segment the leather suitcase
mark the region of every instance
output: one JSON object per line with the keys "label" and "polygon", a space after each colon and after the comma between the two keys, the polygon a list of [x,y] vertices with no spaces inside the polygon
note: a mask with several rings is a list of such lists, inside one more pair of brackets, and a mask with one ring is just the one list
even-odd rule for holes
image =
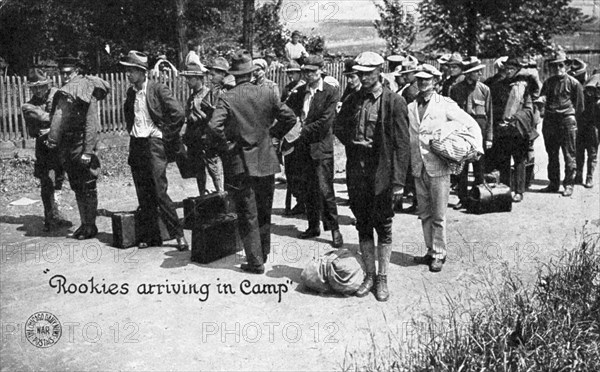
{"label": "leather suitcase", "polygon": [[510,212],[512,209],[512,197],[510,187],[501,183],[491,184],[484,182],[483,184],[477,185],[472,188],[469,194],[467,206],[467,211],[470,213],[479,214],[501,212]]}
{"label": "leather suitcase", "polygon": [[200,196],[187,198],[183,200],[184,216],[184,229],[193,229],[196,220],[205,221],[212,219],[221,214],[235,213],[235,207],[233,201],[226,192],[222,192],[218,193],[213,193]]}
{"label": "leather suitcase", "polygon": [[239,235],[237,223],[237,216],[235,213],[219,214],[214,218],[204,221],[197,220],[192,231],[192,243],[191,260],[202,264],[206,264],[220,259],[236,253],[243,249],[242,243]]}
{"label": "leather suitcase", "polygon": [[[113,246],[119,248],[128,248],[138,245],[139,241],[139,233],[142,229],[141,224],[137,215],[137,211],[131,212],[114,212],[111,217],[112,222],[113,240]],[[157,216],[158,227],[153,229],[157,233],[150,243],[157,244],[162,244],[162,242],[173,239],[170,235],[165,224],[161,218]]]}

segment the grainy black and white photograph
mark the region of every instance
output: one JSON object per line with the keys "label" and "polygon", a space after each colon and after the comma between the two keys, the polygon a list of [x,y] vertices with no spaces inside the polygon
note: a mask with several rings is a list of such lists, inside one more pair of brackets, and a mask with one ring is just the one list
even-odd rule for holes
{"label": "grainy black and white photograph", "polygon": [[341,372],[484,371],[600,371],[600,204],[598,158],[600,119],[600,0],[0,0],[0,371],[337,371]]}

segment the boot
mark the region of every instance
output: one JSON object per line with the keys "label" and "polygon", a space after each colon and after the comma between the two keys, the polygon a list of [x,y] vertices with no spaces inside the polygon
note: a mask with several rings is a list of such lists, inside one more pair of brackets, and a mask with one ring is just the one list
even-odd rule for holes
{"label": "boot", "polygon": [[584,185],[585,188],[593,188],[593,176],[595,169],[596,165],[595,162],[589,161],[588,162],[586,181]]}
{"label": "boot", "polygon": [[378,301],[386,301],[389,297],[389,292],[387,286],[387,270],[388,270],[391,257],[392,248],[390,244],[381,244],[377,247],[378,251],[379,274],[376,279],[375,286],[375,296]]}
{"label": "boot", "polygon": [[389,298],[389,293],[387,285],[387,275],[378,274],[376,278],[375,287],[375,296],[378,301],[383,302],[387,301]]}
{"label": "boot", "polygon": [[76,193],[76,198],[81,221],[81,226],[74,232],[66,237],[82,240],[93,238],[97,235],[98,231],[95,223],[97,212],[98,199],[97,198],[97,189],[92,190],[87,190],[86,194],[83,195]]}
{"label": "boot", "polygon": [[359,287],[354,296],[363,297],[367,295],[372,289],[374,285],[375,271],[376,270],[375,263],[375,247],[374,243],[371,239],[370,241],[360,242],[360,247],[361,253],[367,272],[363,282]]}
{"label": "boot", "polygon": [[577,169],[576,175],[574,180],[574,184],[582,184],[583,182],[583,176],[582,171],[578,170]]}

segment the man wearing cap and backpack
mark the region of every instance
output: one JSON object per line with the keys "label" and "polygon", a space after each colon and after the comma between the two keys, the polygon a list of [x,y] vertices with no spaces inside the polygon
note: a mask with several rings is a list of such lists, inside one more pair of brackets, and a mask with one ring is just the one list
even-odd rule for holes
{"label": "man wearing cap and backpack", "polygon": [[[377,301],[387,301],[389,297],[387,278],[392,249],[392,223],[394,214],[393,205],[402,199],[404,183],[409,161],[407,108],[403,98],[381,84],[380,75],[384,60],[380,55],[372,52],[362,52],[356,59],[356,63],[353,67],[361,79],[362,89],[358,92],[350,95],[344,102],[340,112],[335,121],[335,134],[345,147],[347,159],[346,168],[348,191],[350,207],[356,219],[360,248],[367,272],[363,282],[355,294],[359,297],[367,296],[373,289]],[[375,246],[374,232],[378,233],[378,247]],[[377,272],[376,259],[379,264]]]}
{"label": "man wearing cap and backpack", "polygon": [[[478,124],[483,135],[483,145],[485,150],[489,150],[492,146],[493,136],[493,117],[491,96],[490,89],[480,81],[482,75],[482,71],[485,67],[477,57],[470,57],[465,64],[465,69],[463,72],[465,79],[452,87],[450,91],[450,98],[454,100],[459,106],[463,110],[473,117]],[[466,207],[468,195],[468,164],[466,164],[459,175],[457,193],[460,201],[453,207],[457,210]],[[484,155],[479,160],[473,162],[474,185],[478,185],[482,183],[485,170]]]}
{"label": "man wearing cap and backpack", "polygon": [[186,130],[183,136],[183,141],[187,147],[187,157],[192,160],[189,164],[193,164],[200,196],[206,192],[206,174],[207,170],[212,179],[213,183],[217,192],[224,192],[223,168],[221,160],[218,155],[206,148],[207,135],[206,134],[207,125],[212,115],[214,108],[204,100],[210,91],[204,84],[204,79],[208,70],[201,64],[188,64],[180,74],[185,77],[191,92],[185,107],[186,119]]}
{"label": "man wearing cap and backpack", "polygon": [[141,52],[132,51],[119,63],[125,67],[126,75],[132,86],[128,89],[124,109],[126,123],[130,138],[128,164],[130,165],[138,199],[141,226],[147,227],[141,232],[139,248],[163,244],[156,232],[158,228],[158,218],[162,219],[171,237],[177,238],[177,249],[181,251],[188,249],[188,244],[184,236],[182,227],[171,199],[167,193],[168,183],[166,176],[166,168],[169,161],[174,161],[182,147],[179,135],[185,116],[184,110],[166,85],[147,79],[148,57]]}
{"label": "man wearing cap and backpack", "polygon": [[[71,223],[61,216],[55,194],[61,192],[65,171],[61,163],[57,149],[49,149],[44,143],[50,130],[50,113],[54,96],[57,91],[55,87],[50,87],[51,81],[41,68],[33,68],[29,70],[28,84],[32,92],[32,98],[21,107],[28,134],[36,139],[35,146],[35,155],[34,176],[40,180],[41,196],[44,208],[44,230],[49,231],[62,226],[71,226]],[[52,170],[54,174],[54,180],[51,176]]]}
{"label": "man wearing cap and backpack", "polygon": [[572,195],[574,182],[576,174],[576,156],[577,118],[584,110],[584,98],[582,86],[576,79],[567,74],[566,67],[567,58],[565,52],[559,51],[548,62],[548,66],[551,76],[544,83],[540,95],[546,99],[545,108],[545,114],[542,132],[548,157],[548,176],[550,183],[542,192],[558,192],[560,185],[560,173],[559,152],[561,148],[565,161],[565,175],[563,183],[564,188],[563,196],[567,197]]}
{"label": "man wearing cap and backpack", "polygon": [[99,160],[95,153],[100,127],[97,102],[105,98],[110,89],[110,85],[105,81],[97,77],[83,75],[83,63],[77,58],[68,57],[59,59],[59,68],[67,83],[57,91],[54,97],[51,118],[51,125],[46,144],[51,149],[58,147],[62,161],[67,172],[71,188],[75,194],[82,225],[68,236],[80,240],[92,238],[98,234],[96,223],[98,202],[97,187],[96,183],[100,166]]}
{"label": "man wearing cap and backpack", "polygon": [[448,75],[445,80],[443,80],[440,94],[443,96],[449,97],[451,88],[456,84],[464,80],[463,69],[463,57],[458,53],[453,53],[445,64],[448,70]]}
{"label": "man wearing cap and backpack", "polygon": [[223,160],[226,189],[231,192],[235,202],[240,234],[248,262],[241,265],[243,271],[258,274],[264,273],[264,265],[270,252],[270,233],[271,215],[274,191],[274,175],[280,171],[280,165],[271,138],[282,138],[294,125],[296,120],[292,111],[280,101],[274,90],[266,86],[251,84],[251,77],[256,68],[248,51],[239,49],[234,55],[229,73],[235,77],[236,86],[222,95],[208,125],[209,141],[220,154]]}
{"label": "man wearing cap and backpack", "polygon": [[337,89],[324,82],[322,77],[323,59],[319,56],[308,56],[302,69],[306,83],[287,99],[287,104],[300,119],[302,127],[299,138],[294,142],[298,158],[302,164],[303,172],[305,179],[303,183],[302,198],[305,204],[308,223],[308,229],[299,235],[302,240],[320,236],[320,220],[323,220],[324,230],[332,230],[332,246],[338,248],[343,245],[343,238],[339,230],[337,207],[333,185],[334,172],[333,151],[333,131],[332,126],[336,113],[336,107],[339,100],[339,95]]}

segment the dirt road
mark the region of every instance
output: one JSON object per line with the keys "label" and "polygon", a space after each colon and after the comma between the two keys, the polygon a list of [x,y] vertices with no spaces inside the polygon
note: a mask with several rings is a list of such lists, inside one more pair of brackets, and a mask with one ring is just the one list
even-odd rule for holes
{"label": "dirt road", "polygon": [[[537,141],[539,171],[532,192],[526,192],[524,202],[514,205],[513,212],[476,216],[448,209],[449,256],[442,272],[434,275],[424,266],[413,266],[412,257],[424,253],[420,223],[414,215],[399,214],[394,221],[394,249],[389,277],[391,297],[387,303],[378,303],[372,295],[364,298],[315,295],[299,286],[301,270],[311,258],[330,249],[330,234],[325,234],[313,241],[301,241],[295,236],[307,227],[303,219],[282,217],[285,191],[279,186],[275,194],[273,225],[273,250],[265,275],[248,275],[238,269],[243,255],[232,256],[209,265],[190,263],[190,252],[179,252],[172,246],[141,250],[113,248],[110,218],[100,216],[98,238],[80,243],[63,237],[66,230],[52,236],[42,234],[42,207],[40,202],[24,207],[9,206],[8,202],[21,197],[40,198],[34,193],[3,200],[1,205],[0,316],[2,325],[0,363],[3,370],[337,370],[343,362],[346,352],[370,352],[372,334],[379,348],[389,343],[387,330],[392,330],[402,343],[421,330],[411,326],[410,320],[445,314],[446,295],[459,301],[477,301],[477,292],[485,275],[494,275],[506,267],[529,280],[534,277],[536,268],[579,240],[582,227],[598,233],[600,203],[598,186],[589,191],[578,185],[572,198],[536,193],[545,183],[545,161],[542,140]],[[54,345],[44,348],[35,347],[27,338],[28,318],[38,312],[52,313],[62,325],[61,334]],[[111,212],[133,210],[137,205],[134,188],[129,181],[99,185],[100,208]],[[175,169],[169,168],[170,194],[176,202],[196,193],[194,182],[180,179]],[[357,234],[350,222],[351,213],[346,205],[340,204],[341,229],[348,248],[357,249]],[[341,204],[347,197],[344,174],[336,175],[336,193]],[[73,208],[64,212],[78,225],[77,211]],[[73,193],[65,195],[65,203],[75,207]],[[167,293],[167,288],[181,288],[179,294]],[[58,333],[56,324],[51,324],[49,330]],[[186,229],[186,236],[191,242],[191,232]],[[148,286],[185,284],[181,286]]]}

